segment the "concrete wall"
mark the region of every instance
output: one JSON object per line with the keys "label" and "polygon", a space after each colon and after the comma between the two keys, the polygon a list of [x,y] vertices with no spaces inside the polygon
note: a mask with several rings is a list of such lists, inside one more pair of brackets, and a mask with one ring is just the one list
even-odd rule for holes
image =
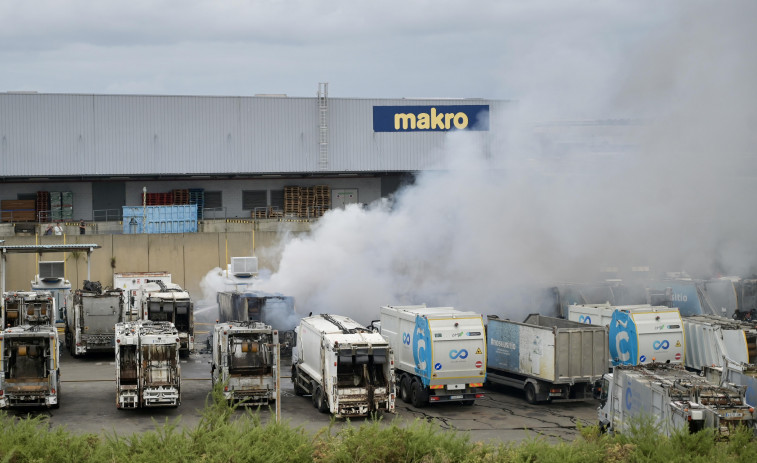
{"label": "concrete wall", "polygon": [[[257,253],[264,248],[274,248],[282,235],[277,230],[263,231],[250,231],[237,231],[183,234],[92,235],[38,236],[23,236],[5,237],[5,245],[16,245],[90,243],[98,244],[102,247],[93,251],[91,257],[91,280],[99,281],[105,286],[112,285],[114,272],[169,271],[172,275],[172,280],[190,292],[195,300],[201,299],[200,280],[215,267],[225,268],[229,257],[250,256],[253,252],[253,241],[260,268],[276,269],[277,261],[267,253]],[[6,264],[5,291],[30,290],[30,283],[37,271],[38,254],[8,254]],[[65,261],[65,273],[73,288],[80,288],[87,277],[86,253],[47,253],[40,256],[43,261]],[[300,234],[306,231],[290,231],[291,234]]]}

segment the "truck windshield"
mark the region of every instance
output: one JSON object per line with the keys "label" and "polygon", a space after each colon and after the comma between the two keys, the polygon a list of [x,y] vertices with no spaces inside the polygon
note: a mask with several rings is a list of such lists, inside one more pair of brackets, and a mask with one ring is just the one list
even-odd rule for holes
{"label": "truck windshield", "polygon": [[247,334],[245,335],[237,335],[229,337],[229,370],[231,374],[238,373],[260,372],[269,370],[272,366],[272,354],[270,348],[266,344],[271,341],[267,337],[256,334]]}

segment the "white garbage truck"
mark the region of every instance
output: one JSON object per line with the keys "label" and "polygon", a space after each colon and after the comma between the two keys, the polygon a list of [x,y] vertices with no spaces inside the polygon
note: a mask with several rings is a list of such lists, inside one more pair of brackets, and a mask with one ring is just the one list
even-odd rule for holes
{"label": "white garbage truck", "polygon": [[2,305],[2,328],[25,325],[51,325],[55,320],[56,307],[55,300],[52,293],[48,291],[10,291],[3,294],[4,303]]}
{"label": "white garbage truck", "polygon": [[0,409],[8,408],[37,407],[58,408],[60,397],[60,362],[59,341],[56,328],[50,325],[22,325],[8,328],[0,333]]}
{"label": "white garbage truck", "polygon": [[314,405],[320,412],[333,414],[336,418],[366,416],[374,413],[393,412],[395,407],[394,355],[388,342],[379,334],[371,331],[348,317],[337,315],[322,314],[303,318],[296,330],[296,345],[293,351],[291,379],[293,383],[295,394],[299,396],[310,394]]}
{"label": "white garbage truck", "polygon": [[178,332],[171,322],[134,321],[115,324],[116,337],[115,348],[116,380],[116,406],[120,409],[129,409],[147,407],[176,407],[180,404],[181,380],[179,355],[180,341]]}
{"label": "white garbage truck", "polygon": [[728,436],[735,426],[746,426],[754,430],[756,417],[754,407],[745,401],[744,387],[714,383],[694,372],[689,371],[679,364],[654,363],[646,365],[618,366],[612,372],[605,375],[601,382],[600,405],[598,412],[600,430],[622,433],[645,420],[650,420],[661,434],[669,436],[678,431],[695,432],[705,428],[713,428],[720,436]]}
{"label": "white garbage truck", "polygon": [[220,383],[224,385],[224,395],[228,401],[236,400],[251,405],[266,405],[276,400],[276,392],[279,376],[278,331],[269,326],[259,322],[241,322],[236,321],[215,324],[212,339],[211,380],[213,385]]}
{"label": "white garbage truck", "polygon": [[454,401],[473,406],[475,399],[485,397],[482,390],[486,377],[486,345],[485,330],[482,315],[472,312],[456,310],[452,307],[427,307],[423,305],[408,306],[383,306],[380,312],[380,332],[387,340],[397,356],[396,377],[400,397],[407,403],[411,403],[416,407],[422,407],[431,403]]}

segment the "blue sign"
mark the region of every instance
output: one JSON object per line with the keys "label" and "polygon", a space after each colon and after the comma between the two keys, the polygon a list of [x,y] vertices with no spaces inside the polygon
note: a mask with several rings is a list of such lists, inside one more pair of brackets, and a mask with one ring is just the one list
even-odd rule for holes
{"label": "blue sign", "polygon": [[622,365],[633,365],[637,364],[638,354],[638,347],[636,327],[634,322],[629,313],[616,310],[613,315],[610,325],[609,334],[609,349],[613,366]]}
{"label": "blue sign", "polygon": [[489,131],[489,105],[436,105],[434,106],[373,106],[373,132],[421,132],[458,130]]}
{"label": "blue sign", "polygon": [[431,352],[430,331],[428,325],[428,320],[420,316],[416,316],[416,322],[413,334],[413,354],[415,365],[415,374],[419,376],[422,380],[424,387],[428,386],[430,382],[431,368]]}
{"label": "blue sign", "polygon": [[440,363],[435,363],[434,367],[435,371],[436,369],[437,371],[442,369],[442,364]]}
{"label": "blue sign", "polygon": [[519,325],[496,320],[490,320],[487,329],[487,341],[488,345],[486,353],[487,357],[487,365],[498,369],[514,371],[519,371],[520,367],[520,352]]}

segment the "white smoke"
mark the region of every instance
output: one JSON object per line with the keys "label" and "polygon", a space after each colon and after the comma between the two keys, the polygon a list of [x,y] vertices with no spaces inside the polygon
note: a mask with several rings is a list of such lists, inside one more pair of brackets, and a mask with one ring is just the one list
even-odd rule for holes
{"label": "white smoke", "polygon": [[[291,239],[282,252],[277,272],[255,283],[255,289],[295,296],[299,313],[339,313],[365,323],[379,316],[379,306],[426,303],[518,318],[529,312],[543,312],[539,291],[564,281],[586,281],[596,277],[599,267],[648,265],[657,270],[685,270],[693,274],[751,272],[755,256],[755,220],[751,211],[756,192],[752,160],[755,143],[755,59],[752,45],[757,37],[750,22],[757,12],[757,5],[745,1],[713,4],[691,2],[681,14],[651,33],[634,50],[610,57],[600,53],[596,63],[579,50],[564,50],[554,36],[533,47],[522,69],[533,73],[534,88],[523,88],[523,96],[541,95],[522,102],[507,113],[491,117],[496,140],[481,138],[480,134],[454,133],[447,138],[445,169],[421,174],[414,185],[396,193],[393,203],[383,199],[364,209],[355,205],[326,213],[308,236]],[[640,124],[622,127],[630,148],[611,157],[590,151],[566,154],[538,143],[539,123],[559,113],[578,119],[590,110],[596,120],[609,117],[639,118]],[[549,63],[549,51],[565,56],[578,56],[576,67],[565,67],[568,60],[558,59],[559,69],[533,63]],[[590,96],[584,106],[562,94]],[[604,67],[605,80],[598,86],[593,70]],[[586,74],[586,86],[579,85]]]}

